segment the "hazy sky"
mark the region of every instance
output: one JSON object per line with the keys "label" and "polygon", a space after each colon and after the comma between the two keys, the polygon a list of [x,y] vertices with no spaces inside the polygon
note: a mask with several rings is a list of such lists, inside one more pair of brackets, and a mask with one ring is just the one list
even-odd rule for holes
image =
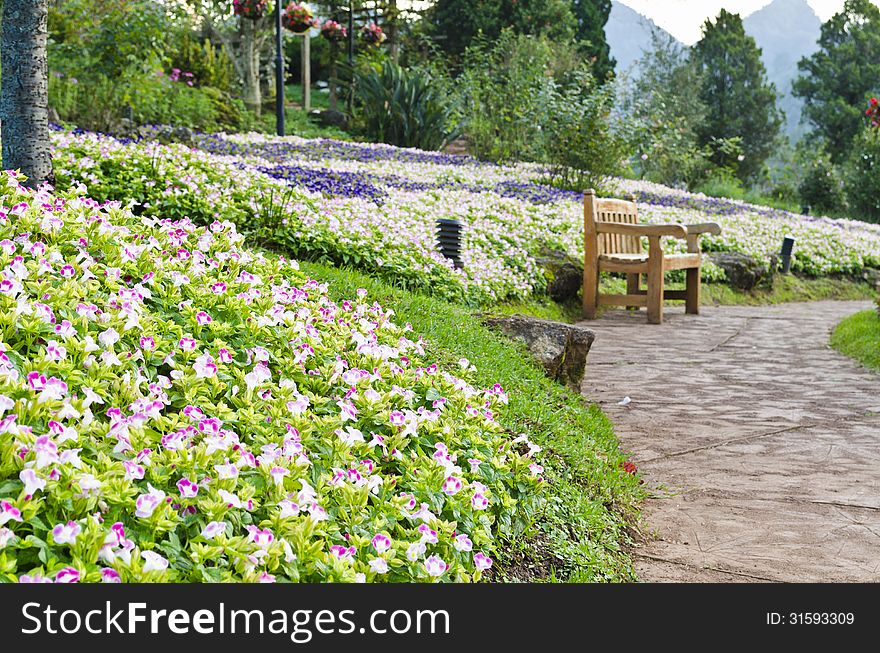
{"label": "hazy sky", "polygon": [[[624,4],[649,17],[658,25],[686,44],[690,45],[699,39],[702,25],[706,18],[716,16],[722,7],[732,12],[739,13],[744,17],[769,4],[771,0],[618,0]],[[806,0],[823,22],[843,7],[845,0]],[[876,4],[880,5],[880,0],[872,0]]]}

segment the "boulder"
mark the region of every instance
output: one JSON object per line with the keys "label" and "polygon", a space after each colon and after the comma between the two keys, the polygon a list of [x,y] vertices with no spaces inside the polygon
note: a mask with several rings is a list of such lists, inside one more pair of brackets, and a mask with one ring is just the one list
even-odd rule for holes
{"label": "boulder", "polygon": [[540,249],[536,258],[536,262],[545,272],[548,284],[548,294],[556,302],[565,303],[575,299],[582,286],[583,278],[583,266],[582,262],[570,256],[563,250],[545,246]]}
{"label": "boulder", "polygon": [[875,288],[880,289],[880,270],[872,268],[864,268],[862,271],[862,277],[871,287]]}
{"label": "boulder", "polygon": [[753,289],[760,283],[767,280],[771,275],[771,271],[768,266],[745,254],[737,252],[715,252],[708,255],[709,260],[725,271],[728,283],[735,288],[748,291]]}
{"label": "boulder", "polygon": [[525,344],[534,358],[542,365],[547,376],[574,389],[579,391],[584,374],[587,356],[595,336],[592,330],[583,327],[520,315],[505,317],[484,316],[482,320],[485,325]]}
{"label": "boulder", "polygon": [[348,116],[343,112],[332,110],[313,110],[310,115],[318,121],[321,125],[335,127],[345,130],[348,126]]}

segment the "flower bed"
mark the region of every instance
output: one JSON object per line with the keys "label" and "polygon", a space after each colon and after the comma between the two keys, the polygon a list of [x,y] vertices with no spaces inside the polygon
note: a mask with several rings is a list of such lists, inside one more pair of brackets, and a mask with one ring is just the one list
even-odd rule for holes
{"label": "flower bed", "polygon": [[468,383],[469,362],[447,371],[424,359],[423,343],[362,292],[344,302],[331,301],[322,285],[299,272],[297,263],[247,250],[231,221],[216,221],[199,228],[188,219],[139,217],[118,206],[63,193],[29,192],[11,175],[0,176],[0,512],[0,572],[6,579],[35,582],[204,581],[334,581],[479,580],[500,537],[521,531],[536,512],[542,470],[527,439],[509,437],[501,426],[507,398],[501,386],[481,390]]}
{"label": "flower bed", "polygon": [[[469,157],[376,145],[245,135],[204,135],[196,138],[197,149],[141,142],[125,144],[97,135],[55,133],[56,174],[62,187],[85,183],[90,194],[101,199],[136,199],[139,211],[169,217],[189,217],[204,224],[218,217],[236,222],[242,231],[303,258],[316,258],[359,267],[388,278],[447,297],[485,304],[543,293],[546,283],[535,256],[545,247],[563,249],[576,258],[582,257],[582,207],[579,194],[543,185],[541,168],[533,165],[502,166],[478,162]],[[646,182],[618,180],[619,192],[636,194],[642,217],[649,222],[720,222],[722,235],[702,237],[704,250],[740,251],[768,263],[787,234],[797,239],[792,269],[806,275],[857,274],[865,267],[880,267],[880,226],[859,222],[798,215],[775,209],[679,191]],[[465,223],[464,270],[457,270],[434,249],[434,225],[437,218],[453,218]],[[708,263],[703,270],[705,280],[719,280],[724,273]],[[669,239],[664,242],[670,252],[683,251],[685,243]]]}

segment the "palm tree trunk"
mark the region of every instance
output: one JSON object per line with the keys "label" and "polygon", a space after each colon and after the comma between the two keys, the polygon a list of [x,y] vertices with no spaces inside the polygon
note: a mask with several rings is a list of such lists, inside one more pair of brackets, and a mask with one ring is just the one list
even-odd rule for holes
{"label": "palm tree trunk", "polygon": [[48,0],[4,0],[2,10],[2,43],[0,47],[0,63],[2,67],[2,87],[0,91],[0,123],[2,127],[2,161],[4,169],[19,169],[28,179],[27,184],[35,188],[52,177],[48,122],[48,102],[47,31]]}

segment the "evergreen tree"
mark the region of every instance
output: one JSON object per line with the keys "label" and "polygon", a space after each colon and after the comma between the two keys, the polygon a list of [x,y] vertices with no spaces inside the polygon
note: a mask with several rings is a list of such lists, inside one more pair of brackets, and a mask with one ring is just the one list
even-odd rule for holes
{"label": "evergreen tree", "polygon": [[792,86],[794,94],[804,99],[803,117],[813,128],[812,135],[825,142],[833,161],[838,163],[846,159],[850,146],[864,125],[864,109],[870,96],[880,91],[880,10],[870,0],[847,0],[843,9],[823,25],[819,42],[820,49],[810,57],[802,59],[797,66],[802,73]]}
{"label": "evergreen tree", "polygon": [[[693,60],[702,72],[703,78],[700,95],[708,110],[707,118],[698,130],[701,145],[713,147],[712,163],[731,169],[743,180],[753,179],[762,171],[764,163],[773,150],[782,122],[776,103],[776,88],[768,82],[765,68],[760,58],[761,52],[753,38],[746,35],[740,15],[722,10],[714,22],[710,19],[704,23],[702,39],[692,49]],[[717,147],[719,143],[740,143],[741,154],[737,155],[735,147]]]}
{"label": "evergreen tree", "polygon": [[517,34],[546,35],[554,40],[564,41],[573,38],[575,22],[571,9],[571,3],[567,0],[481,0],[477,2],[470,0],[437,0],[427,15],[431,33],[437,40],[438,45],[447,53],[459,57],[479,34],[490,40],[496,40],[507,27]]}
{"label": "evergreen tree", "polygon": [[592,63],[593,74],[599,80],[604,80],[613,74],[616,62],[610,55],[610,48],[606,40],[604,28],[608,21],[611,9],[611,0],[573,0],[572,5],[575,18],[577,22],[575,37],[584,53]]}

